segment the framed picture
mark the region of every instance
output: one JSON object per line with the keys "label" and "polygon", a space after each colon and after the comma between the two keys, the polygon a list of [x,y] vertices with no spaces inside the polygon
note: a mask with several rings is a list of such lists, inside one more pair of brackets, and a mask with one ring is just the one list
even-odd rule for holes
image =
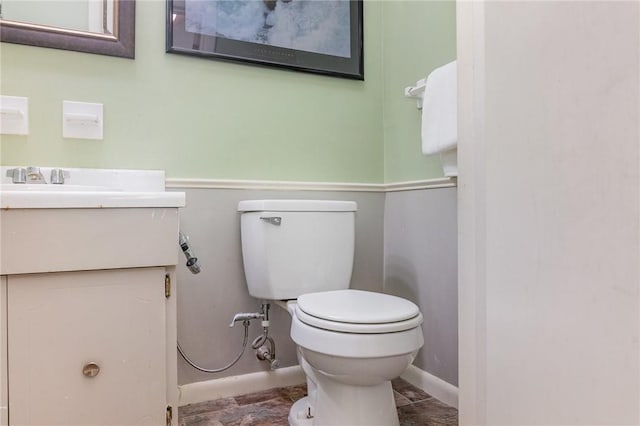
{"label": "framed picture", "polygon": [[167,0],[167,52],[200,56],[215,59],[228,60],[362,80],[364,79],[363,54],[363,0]]}

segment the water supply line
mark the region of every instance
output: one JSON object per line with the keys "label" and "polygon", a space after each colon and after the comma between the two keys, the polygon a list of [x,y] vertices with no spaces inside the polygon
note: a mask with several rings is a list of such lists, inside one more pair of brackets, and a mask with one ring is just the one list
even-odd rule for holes
{"label": "water supply line", "polygon": [[[256,352],[256,356],[258,360],[268,362],[271,370],[279,369],[280,363],[276,356],[276,347],[274,339],[269,334],[269,328],[270,324],[269,315],[270,304],[262,301],[260,312],[263,316],[262,322],[261,324],[263,328],[263,333],[252,342],[252,347]],[[267,343],[268,347],[264,345]]]}
{"label": "water supply line", "polygon": [[[177,340],[177,349],[182,358],[192,367],[197,370],[206,373],[218,373],[227,370],[237,363],[244,353],[248,339],[248,330],[250,323],[249,318],[243,319],[244,333],[242,347],[234,359],[228,364],[220,368],[209,369],[201,366],[189,358],[182,348],[179,342]],[[197,274],[201,272],[201,268],[196,257],[193,254],[189,245],[189,238],[181,230],[179,233],[179,244],[187,260],[186,266],[192,274]],[[232,326],[236,323],[233,321],[231,325]]]}
{"label": "water supply line", "polygon": [[[236,322],[242,321],[244,329],[244,335],[241,349],[233,360],[228,364],[222,367],[213,369],[202,367],[188,357],[188,356],[177,341],[177,349],[182,358],[192,367],[197,370],[206,373],[218,373],[227,370],[237,363],[244,353],[248,339],[248,328],[252,319],[261,319],[261,324],[263,328],[263,333],[255,339],[252,344],[252,348],[256,350],[256,357],[260,360],[268,361],[272,370],[279,368],[279,361],[275,358],[276,354],[276,347],[273,338],[269,336],[269,325],[270,327],[269,315],[270,303],[261,302],[260,312],[246,313],[236,313],[228,327],[233,327]],[[201,272],[201,268],[196,257],[192,252],[188,242],[189,238],[185,234],[179,231],[179,244],[187,260],[186,266],[192,274],[197,274]],[[268,342],[268,347],[264,346]]]}
{"label": "water supply line", "polygon": [[247,343],[248,339],[248,328],[250,324],[250,320],[243,320],[244,332],[244,336],[241,350],[234,359],[234,360],[225,366],[220,368],[212,369],[205,368],[198,365],[188,357],[181,347],[178,341],[177,346],[178,351],[184,360],[192,367],[202,372],[207,373],[218,373],[226,370],[235,365],[242,356],[246,348]]}

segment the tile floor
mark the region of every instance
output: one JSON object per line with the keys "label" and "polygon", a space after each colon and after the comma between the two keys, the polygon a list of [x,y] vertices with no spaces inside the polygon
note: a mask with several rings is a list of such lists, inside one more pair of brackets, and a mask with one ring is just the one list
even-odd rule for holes
{"label": "tile floor", "polygon": [[[179,426],[288,426],[288,413],[292,403],[306,395],[306,384],[289,387],[276,388],[254,393],[184,406],[179,408]],[[453,426],[458,424],[457,410],[444,404],[417,388],[411,385],[402,379],[397,379],[392,382],[401,426]]]}

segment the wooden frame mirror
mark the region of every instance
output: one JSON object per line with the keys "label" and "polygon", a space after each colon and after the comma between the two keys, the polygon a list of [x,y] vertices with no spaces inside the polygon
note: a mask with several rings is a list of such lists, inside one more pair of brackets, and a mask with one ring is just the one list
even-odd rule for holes
{"label": "wooden frame mirror", "polygon": [[113,18],[112,31],[107,31],[103,33],[83,31],[33,23],[21,22],[17,20],[0,19],[0,41],[4,42],[75,51],[128,58],[133,59],[135,51],[135,0],[109,0],[113,2],[112,8]]}

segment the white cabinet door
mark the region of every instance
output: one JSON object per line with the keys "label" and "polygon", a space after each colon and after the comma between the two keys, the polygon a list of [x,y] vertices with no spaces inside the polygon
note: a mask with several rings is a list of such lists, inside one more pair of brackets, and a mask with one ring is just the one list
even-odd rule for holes
{"label": "white cabinet door", "polygon": [[[130,269],[18,275],[8,277],[8,293],[9,423],[15,425],[160,425],[165,423],[166,385],[164,268]],[[98,374],[92,377],[83,373],[83,368]],[[91,362],[98,366],[99,372],[91,366]]]}

